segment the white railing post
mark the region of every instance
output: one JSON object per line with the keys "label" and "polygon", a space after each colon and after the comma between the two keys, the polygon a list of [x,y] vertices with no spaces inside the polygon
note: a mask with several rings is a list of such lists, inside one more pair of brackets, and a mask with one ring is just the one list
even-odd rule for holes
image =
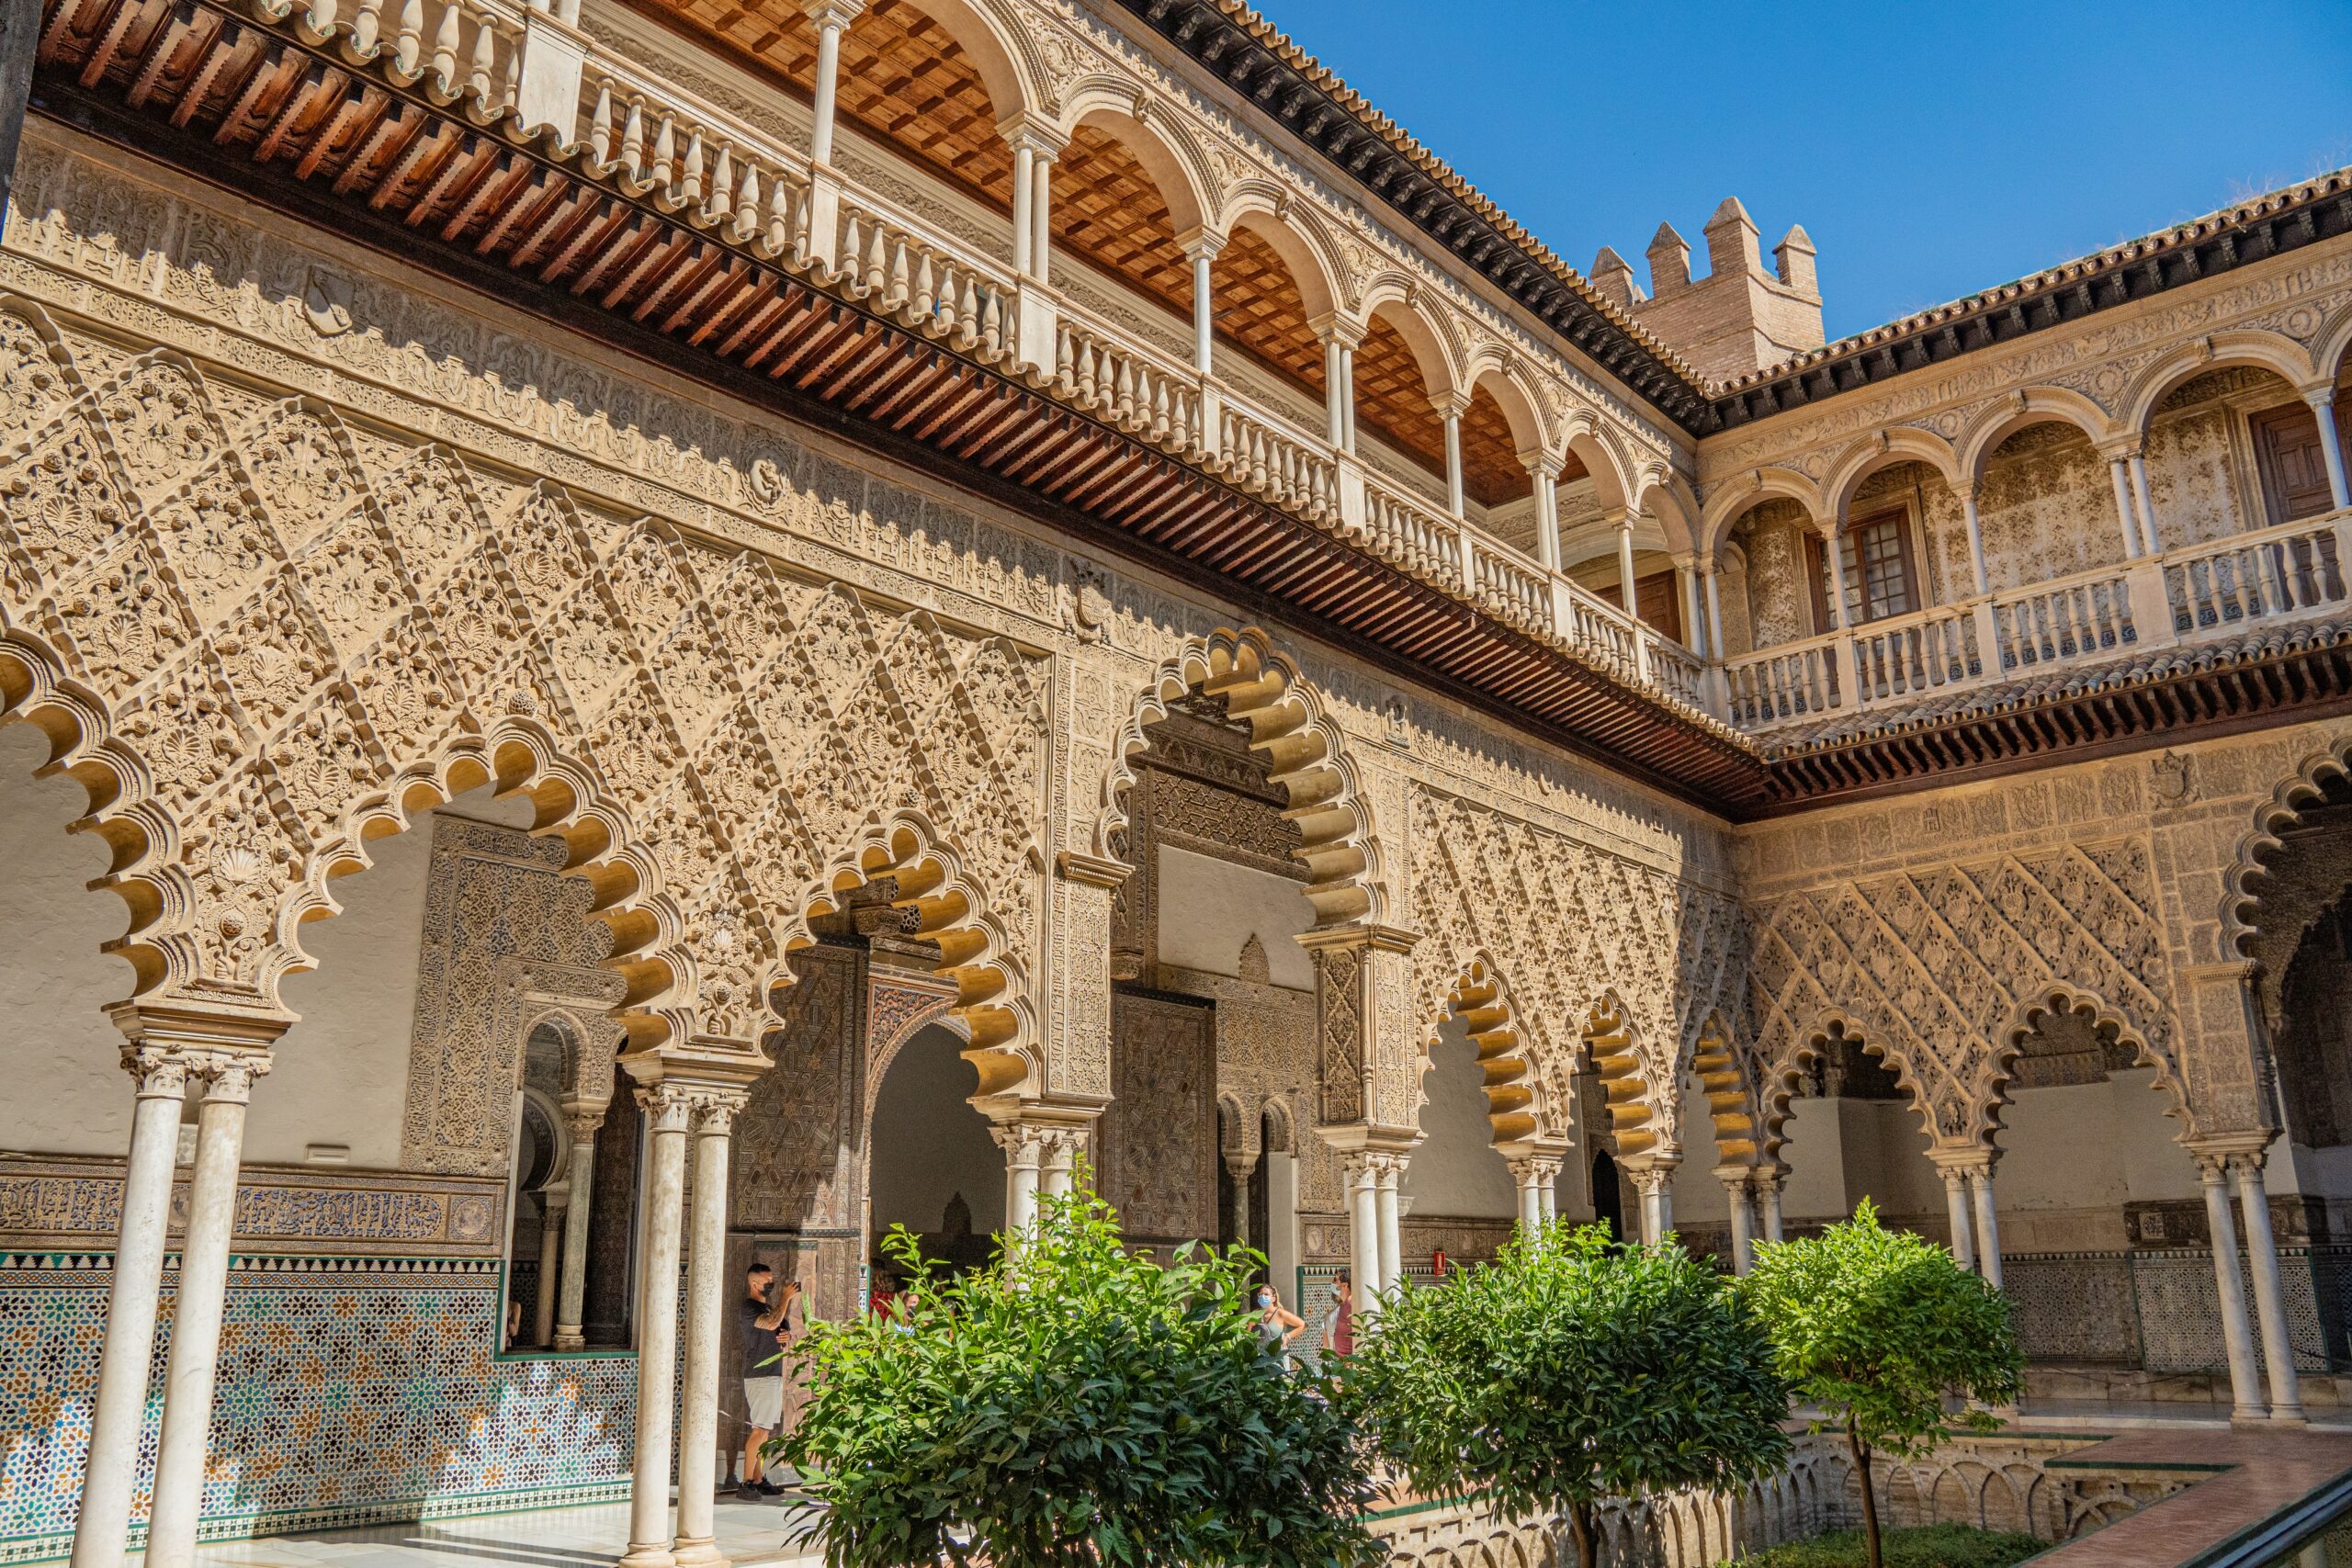
{"label": "white railing post", "polygon": [[2005,669],[1999,641],[1998,625],[1992,598],[1988,594],[1978,597],[1971,607],[1978,656],[1980,680],[1989,682],[2000,679]]}
{"label": "white railing post", "polygon": [[2167,646],[2178,640],[2167,590],[2165,562],[2161,556],[2147,556],[2130,562],[2124,573],[2127,599],[2131,611],[2136,645],[2143,649]]}
{"label": "white railing post", "polygon": [[[1058,304],[1050,288],[1050,252],[1051,168],[1067,140],[1025,114],[1001,121],[999,129],[1015,156],[1015,203],[1012,216],[1012,251],[1015,265],[1014,349],[1020,362],[1050,376],[1054,371],[1059,321]],[[1215,425],[1204,416],[1211,434],[1204,440],[1213,439]]]}

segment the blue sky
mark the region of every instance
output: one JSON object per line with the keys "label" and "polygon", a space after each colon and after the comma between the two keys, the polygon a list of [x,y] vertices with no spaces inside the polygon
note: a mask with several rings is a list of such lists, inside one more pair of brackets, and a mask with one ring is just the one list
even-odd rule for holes
{"label": "blue sky", "polygon": [[1740,196],[1770,244],[1799,221],[1816,243],[1831,339],[2352,162],[2352,4],[2343,0],[2067,0],[1928,6],[1665,0],[1256,0],[1265,14],[1581,269],[1608,243],[1648,277],[1643,252],[1660,220],[1674,222],[1704,266],[1701,225],[1725,194]]}

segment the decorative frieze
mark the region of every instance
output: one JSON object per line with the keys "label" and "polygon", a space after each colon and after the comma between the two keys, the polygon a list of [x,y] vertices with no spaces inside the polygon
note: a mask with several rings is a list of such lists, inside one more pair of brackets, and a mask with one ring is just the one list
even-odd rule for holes
{"label": "decorative frieze", "polygon": [[[482,1178],[398,1172],[336,1172],[248,1164],[240,1172],[232,1244],[239,1252],[380,1256],[387,1248],[419,1257],[496,1257],[503,1242],[506,1181],[503,1170]],[[110,1250],[120,1224],[121,1165],[117,1160],[16,1156],[0,1157],[0,1249]],[[173,1235],[184,1224],[188,1190],[184,1181],[174,1189],[171,1222]]]}

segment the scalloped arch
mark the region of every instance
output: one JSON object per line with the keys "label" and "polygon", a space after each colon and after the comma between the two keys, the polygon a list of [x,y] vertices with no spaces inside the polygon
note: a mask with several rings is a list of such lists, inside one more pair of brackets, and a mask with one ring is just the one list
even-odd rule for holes
{"label": "scalloped arch", "polygon": [[1865,1028],[1859,1018],[1846,1010],[1831,1009],[1818,1013],[1806,1027],[1792,1031],[1789,1043],[1774,1060],[1760,1064],[1758,1087],[1761,1121],[1759,1149],[1763,1164],[1781,1164],[1791,1102],[1804,1070],[1822,1056],[1833,1038],[1850,1039],[1890,1068],[1912,1109],[1917,1113],[1931,1147],[1934,1143],[1934,1108],[1924,1100],[1917,1077],[1905,1057],[1889,1052],[1885,1042]]}
{"label": "scalloped arch", "polygon": [[1141,692],[1114,740],[1092,840],[1094,853],[1124,860],[1126,826],[1125,796],[1135,782],[1134,758],[1149,747],[1144,727],[1168,715],[1168,705],[1195,687],[1227,698],[1230,717],[1249,725],[1251,749],[1266,759],[1272,781],[1283,788],[1291,804],[1283,814],[1302,834],[1298,855],[1310,873],[1306,891],[1319,930],[1355,922],[1384,923],[1388,918],[1387,872],[1343,733],[1293,661],[1274,650],[1262,632],[1224,629],[1189,638],[1179,652],[1164,661]]}
{"label": "scalloped arch", "polygon": [[[1510,990],[1491,955],[1480,953],[1460,967],[1442,998],[1434,1009],[1422,1039],[1417,1082],[1431,1069],[1442,1026],[1447,1019],[1460,1019],[1465,1026],[1482,1074],[1493,1146],[1521,1145],[1566,1122],[1556,1108],[1542,1104],[1543,1077],[1536,1069],[1533,1044],[1510,998]],[[1416,1104],[1426,1103],[1425,1090]]]}
{"label": "scalloped arch", "polygon": [[2270,799],[2256,807],[2252,823],[2234,847],[2217,914],[2221,926],[2221,943],[2222,951],[2248,956],[2246,944],[2258,931],[2245,913],[2261,903],[2262,894],[2253,884],[2268,876],[2267,856],[2282,847],[2282,832],[2301,819],[2304,808],[2321,797],[2328,778],[2352,782],[2352,733],[2307,756],[2291,775],[2276,785]]}
{"label": "scalloped arch", "polygon": [[1997,1147],[1998,1134],[2004,1130],[2003,1112],[2012,1101],[2011,1088],[2026,1038],[2034,1032],[2041,1016],[2064,1011],[2089,1019],[2095,1029],[2109,1033],[2132,1050],[2135,1064],[2156,1070],[2151,1089],[2167,1094],[2168,1103],[2165,1114],[2195,1125],[2183,1087],[2165,1059],[2153,1050],[2128,1015],[2088,989],[2064,981],[2051,980],[2036,987],[2016,1009],[1994,1038],[1997,1047],[1980,1139],[1986,1147]]}

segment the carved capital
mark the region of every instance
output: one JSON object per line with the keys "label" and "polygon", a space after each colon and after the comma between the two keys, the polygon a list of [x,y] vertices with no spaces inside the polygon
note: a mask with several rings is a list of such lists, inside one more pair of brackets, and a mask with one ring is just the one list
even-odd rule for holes
{"label": "carved capital", "polygon": [[1133,875],[1136,868],[1124,861],[1070,851],[1057,852],[1055,870],[1062,878],[1087,886],[1116,890]]}

